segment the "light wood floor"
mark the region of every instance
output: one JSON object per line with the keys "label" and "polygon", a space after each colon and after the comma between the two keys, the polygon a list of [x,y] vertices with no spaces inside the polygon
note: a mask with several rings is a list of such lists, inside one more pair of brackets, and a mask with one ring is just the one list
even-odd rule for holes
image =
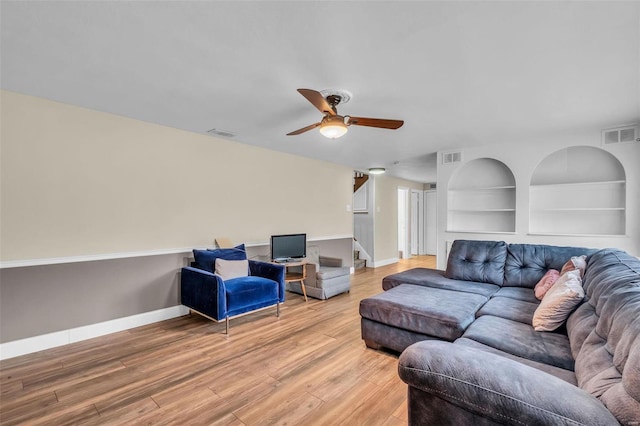
{"label": "light wood floor", "polygon": [[278,319],[273,308],[232,320],[230,337],[224,334],[224,324],[212,322],[196,315],[182,317],[0,362],[0,424],[5,425],[125,424],[238,425],[276,424],[286,425],[403,425],[407,423],[406,402],[406,386],[397,376],[397,355],[367,349],[360,337],[359,300],[381,292],[381,279],[388,274],[418,266],[435,267],[435,257],[421,256],[384,267],[359,270],[353,275],[351,292],[323,301],[312,299],[305,303],[300,295],[289,292]]}

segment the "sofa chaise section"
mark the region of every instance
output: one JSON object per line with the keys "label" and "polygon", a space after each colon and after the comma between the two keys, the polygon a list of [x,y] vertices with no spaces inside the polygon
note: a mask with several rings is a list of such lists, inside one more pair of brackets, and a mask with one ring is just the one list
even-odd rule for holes
{"label": "sofa chaise section", "polygon": [[361,301],[360,308],[362,330],[362,337],[367,345],[372,348],[378,348],[378,342],[384,342],[384,346],[394,350],[401,351],[409,344],[417,341],[434,338],[452,341],[460,337],[475,318],[476,312],[487,302],[487,297],[478,294],[458,292],[409,284],[403,284],[378,295]]}

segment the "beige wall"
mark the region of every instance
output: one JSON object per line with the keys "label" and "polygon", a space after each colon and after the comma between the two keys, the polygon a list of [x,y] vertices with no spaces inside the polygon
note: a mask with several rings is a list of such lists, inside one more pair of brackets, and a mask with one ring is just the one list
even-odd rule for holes
{"label": "beige wall", "polygon": [[[352,214],[345,209],[352,201],[352,170],[345,167],[152,124],[6,91],[1,91],[1,199],[2,261],[80,256],[164,249],[211,246],[215,236],[226,236],[237,242],[265,242],[271,234],[307,232],[309,239],[352,235]],[[280,187],[286,181],[286,190]]]}
{"label": "beige wall", "polygon": [[375,242],[374,249],[375,257],[374,262],[378,263],[382,262],[385,263],[390,260],[398,258],[398,220],[397,191],[399,187],[419,190],[423,190],[423,184],[393,177],[385,175],[374,176],[375,188],[374,206],[375,222]]}

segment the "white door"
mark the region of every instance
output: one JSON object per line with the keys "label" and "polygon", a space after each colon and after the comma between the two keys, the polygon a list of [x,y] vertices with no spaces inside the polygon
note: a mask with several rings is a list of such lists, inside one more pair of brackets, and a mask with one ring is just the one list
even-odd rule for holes
{"label": "white door", "polygon": [[437,191],[424,191],[425,217],[425,242],[426,254],[433,255],[437,254]]}
{"label": "white door", "polygon": [[413,191],[412,189],[411,194],[410,231],[410,251],[412,255],[419,255],[419,249],[420,231],[419,220],[420,214],[419,201],[420,197],[419,191]]}
{"label": "white door", "polygon": [[410,238],[409,229],[410,225],[409,221],[410,203],[409,191],[408,188],[398,188],[397,192],[398,196],[398,252],[400,258],[410,258],[410,246],[409,242]]}

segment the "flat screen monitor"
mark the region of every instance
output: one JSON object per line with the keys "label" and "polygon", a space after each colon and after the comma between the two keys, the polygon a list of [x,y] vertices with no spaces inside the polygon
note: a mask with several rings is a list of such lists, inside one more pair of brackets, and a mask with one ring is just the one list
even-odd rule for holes
{"label": "flat screen monitor", "polygon": [[291,259],[298,259],[306,257],[306,234],[271,235],[271,256],[273,260],[285,261]]}

